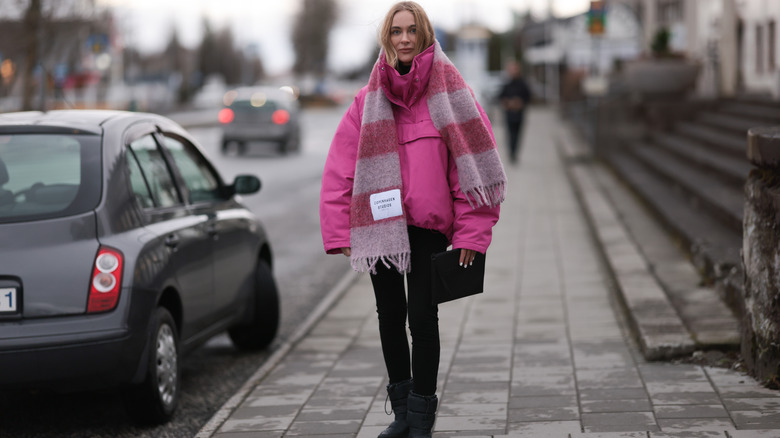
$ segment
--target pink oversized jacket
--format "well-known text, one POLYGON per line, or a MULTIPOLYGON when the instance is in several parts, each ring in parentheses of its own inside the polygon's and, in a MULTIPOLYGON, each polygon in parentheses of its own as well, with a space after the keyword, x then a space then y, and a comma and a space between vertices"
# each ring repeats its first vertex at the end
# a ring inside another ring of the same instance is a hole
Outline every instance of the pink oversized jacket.
MULTIPOLYGON (((426 100, 426 91, 433 59, 433 45, 415 58, 409 73, 402 75, 385 63, 382 77, 385 94, 392 104, 396 123, 403 188, 403 205, 408 225, 439 231, 447 237, 454 248, 470 249, 485 253, 491 241, 492 229, 499 217, 499 206, 472 209, 460 189, 455 162, 431 119, 426 100)), ((359 135, 367 87, 363 87, 340 122, 330 147, 323 174, 320 201, 320 213, 321 229, 325 251, 330 254, 340 254, 340 248, 350 247, 350 206, 357 154, 359 135)), ((490 122, 483 109, 477 104, 483 119, 492 134, 490 122)))

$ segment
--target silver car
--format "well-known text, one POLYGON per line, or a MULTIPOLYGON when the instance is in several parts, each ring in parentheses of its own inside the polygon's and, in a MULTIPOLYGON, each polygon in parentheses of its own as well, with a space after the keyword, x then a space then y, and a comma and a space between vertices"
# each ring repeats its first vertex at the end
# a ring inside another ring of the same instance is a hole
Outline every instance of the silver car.
POLYGON ((278 293, 272 272, 273 258, 266 233, 255 215, 241 204, 238 195, 258 192, 261 182, 253 175, 241 175, 227 185, 184 128, 166 118, 144 113, 70 110, 0 114, 0 355, 0 388, 90 389, 118 388, 132 416, 145 423, 166 422, 174 412, 180 395, 180 357, 226 329, 238 348, 263 349, 275 338, 279 320, 278 293))
POLYGON ((301 134, 299 104, 293 93, 278 88, 261 86, 239 88, 226 92, 223 100, 224 106, 220 111, 218 117, 222 127, 222 152, 242 154, 247 152, 249 145, 258 142, 271 143, 280 154, 299 151, 301 134))

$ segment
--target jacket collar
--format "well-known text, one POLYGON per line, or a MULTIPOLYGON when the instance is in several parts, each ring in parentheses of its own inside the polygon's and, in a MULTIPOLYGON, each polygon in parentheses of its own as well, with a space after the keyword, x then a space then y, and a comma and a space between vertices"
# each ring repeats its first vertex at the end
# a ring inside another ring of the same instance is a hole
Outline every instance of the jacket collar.
POLYGON ((382 65, 381 72, 382 87, 388 100, 400 106, 410 107, 421 99, 427 90, 427 86, 429 81, 434 56, 434 44, 413 58, 411 69, 406 75, 402 75, 393 67, 388 64, 382 55, 381 60, 382 65))

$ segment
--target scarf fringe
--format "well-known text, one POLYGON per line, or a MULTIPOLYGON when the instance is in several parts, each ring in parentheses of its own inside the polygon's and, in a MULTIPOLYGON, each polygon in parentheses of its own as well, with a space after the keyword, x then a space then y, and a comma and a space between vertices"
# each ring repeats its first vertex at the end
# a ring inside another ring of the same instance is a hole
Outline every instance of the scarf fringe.
POLYGON ((351 264, 354 270, 358 272, 369 272, 376 275, 376 264, 380 261, 388 268, 394 267, 399 273, 404 274, 410 272, 411 268, 410 263, 410 251, 400 253, 387 255, 375 256, 351 257, 351 264))
POLYGON ((490 207, 495 207, 504 201, 506 196, 506 185, 503 181, 489 186, 479 186, 468 190, 464 193, 469 204, 474 209, 486 205, 490 207), (472 197, 474 201, 472 203, 472 197))

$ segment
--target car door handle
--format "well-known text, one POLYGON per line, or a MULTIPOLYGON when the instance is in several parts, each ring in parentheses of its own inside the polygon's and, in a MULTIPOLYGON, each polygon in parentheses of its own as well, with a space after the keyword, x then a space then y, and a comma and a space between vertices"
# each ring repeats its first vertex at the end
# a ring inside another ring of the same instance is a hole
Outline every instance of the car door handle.
POLYGON ((178 236, 174 234, 169 234, 165 239, 164 243, 167 247, 174 248, 179 244, 180 240, 178 236))

